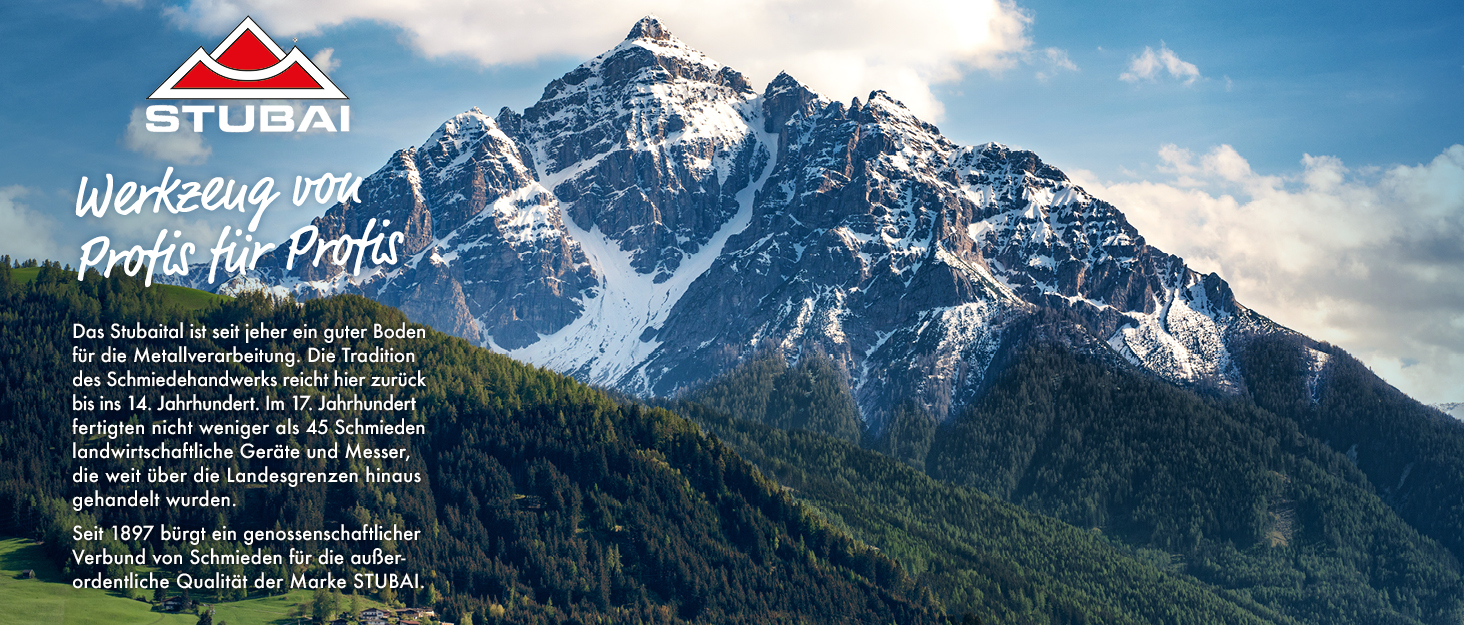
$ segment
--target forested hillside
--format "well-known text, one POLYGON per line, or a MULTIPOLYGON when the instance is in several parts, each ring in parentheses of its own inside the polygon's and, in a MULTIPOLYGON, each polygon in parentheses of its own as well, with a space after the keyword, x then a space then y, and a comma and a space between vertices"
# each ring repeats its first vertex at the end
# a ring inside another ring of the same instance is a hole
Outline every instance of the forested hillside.
MULTIPOLYGON (((1235 621, 1240 616, 1314 623, 1455 623, 1462 615, 1459 563, 1442 545, 1412 527, 1374 491, 1366 473, 1296 423, 1242 398, 1205 398, 1108 359, 1077 355, 1071 348, 1051 345, 1016 351, 981 400, 949 425, 939 429, 912 405, 869 445, 914 467, 900 467, 892 459, 821 436, 818 426, 789 433, 687 404, 679 407, 797 493, 920 575, 954 611, 973 611, 991 618, 1029 622, 1118 622, 1170 622, 1177 614, 1197 622, 1235 621), (991 588, 1018 589, 1047 601, 1006 601, 991 588), (1099 561, 1109 574, 1083 578, 1084 561, 1099 561), (1019 515, 983 493, 1018 504, 1029 511, 1019 515), (1023 583, 993 584, 1010 571, 1023 583), (1126 597, 1105 605, 1100 597, 1126 597), (912 470, 921 467, 939 482, 912 470)), ((778 398, 780 377, 826 365, 801 363, 793 369, 775 358, 764 358, 742 366, 687 398, 738 410, 751 421, 771 421, 749 398, 778 398)))
POLYGON ((813 353, 791 368, 775 351, 766 350, 729 372, 687 394, 684 399, 727 413, 736 418, 760 421, 776 428, 817 432, 857 444, 863 436, 863 423, 842 375, 830 360, 821 354, 813 353))
MULTIPOLYGON (((429 330, 424 340, 354 340, 349 346, 417 352, 426 385, 389 391, 417 401, 417 409, 393 416, 426 427, 422 436, 266 433, 249 440, 258 447, 356 445, 410 449, 410 459, 232 459, 214 469, 422 472, 424 481, 393 484, 208 485, 239 503, 233 508, 111 508, 73 512, 68 497, 95 489, 123 492, 134 486, 76 485, 68 477, 84 463, 92 470, 143 467, 141 461, 79 462, 70 459, 72 418, 147 424, 161 419, 141 410, 74 411, 74 393, 95 399, 116 391, 77 389, 72 378, 106 368, 73 362, 72 347, 132 349, 129 340, 73 339, 72 324, 264 325, 294 329, 403 324, 402 313, 355 296, 293 303, 248 294, 233 300, 188 298, 123 277, 81 280, 53 264, 17 270, 0 258, 0 534, 40 538, 70 576, 117 575, 132 567, 79 565, 68 557, 72 546, 177 553, 195 546, 153 541, 71 541, 73 525, 144 523, 239 530, 313 528, 376 523, 426 530, 420 541, 302 543, 301 548, 401 554, 423 587, 375 593, 375 599, 437 606, 447 619, 477 623, 643 622, 934 623, 967 615, 986 623, 1458 623, 1464 594, 1450 527, 1459 524, 1457 424, 1428 416, 1338 351, 1321 370, 1302 342, 1256 341, 1242 355, 1248 396, 1202 397, 1095 352, 1060 343, 1061 330, 1033 328, 998 354, 1001 370, 966 411, 941 427, 913 401, 896 406, 878 437, 867 433, 836 363, 812 352, 791 367, 771 351, 663 407, 649 407, 429 330)), ((360 412, 265 412, 181 414, 200 423, 359 418, 360 412)), ((318 338, 246 344, 239 339, 189 338, 177 342, 195 350, 333 348, 318 338)), ((292 375, 290 367, 199 364, 195 374, 292 375)), ((324 568, 222 565, 209 572, 322 575, 324 568)), ((263 391, 269 398, 334 395, 335 388, 283 387, 263 391)), ((401 365, 332 365, 363 376, 396 374, 401 365)), ((125 435, 91 444, 156 444, 155 436, 125 435)), ((240 543, 204 540, 198 547, 232 553, 240 543)), ((239 389, 200 388, 199 398, 217 398, 239 389)), ((170 491, 201 495, 206 486, 182 483, 170 491)), ((385 567, 344 565, 337 573, 380 571, 385 567)), ((210 599, 233 601, 250 593, 225 590, 210 599)), ((199 463, 164 461, 179 471, 199 463)))
POLYGON ((937 593, 952 615, 971 613, 988 623, 1230 623, 1297 622, 1238 593, 1224 592, 1177 573, 1182 568, 1171 563, 1169 555, 1153 549, 1134 550, 1090 532, 1001 501, 979 491, 937 481, 890 457, 822 434, 781 430, 685 402, 674 409, 697 422, 837 523, 900 562, 937 593))
MULTIPOLYGON (((178 542, 72 543, 73 525, 140 523, 230 529, 312 529, 378 523, 425 530, 421 540, 295 545, 350 554, 380 549, 407 557, 401 571, 419 574, 424 588, 382 591, 380 598, 437 606, 447 621, 483 623, 638 622, 939 623, 941 606, 892 561, 836 529, 794 500, 716 440, 666 410, 621 403, 567 377, 527 366, 436 332, 421 340, 352 341, 353 346, 417 352, 425 387, 391 391, 417 400, 417 410, 392 416, 426 427, 426 436, 317 435, 311 446, 354 443, 410 449, 410 459, 235 459, 211 464, 218 470, 423 472, 424 482, 399 484, 208 485, 212 493, 232 496, 238 507, 71 510, 67 497, 87 490, 128 492, 136 486, 73 485, 71 418, 147 424, 152 418, 140 411, 72 412, 73 379, 79 369, 96 376, 102 368, 72 363, 72 347, 131 349, 124 341, 72 339, 72 325, 201 323, 213 327, 263 323, 280 329, 399 325, 402 313, 358 297, 337 297, 298 304, 249 295, 192 311, 127 277, 76 279, 75 274, 46 263, 28 284, 20 283, 6 258, 0 272, 0 533, 41 538, 71 576, 94 575, 99 567, 77 564, 68 557, 73 546, 123 553, 180 551, 178 542)), ((207 422, 278 423, 289 417, 304 426, 305 414, 248 412, 169 414, 207 422)), ((195 374, 289 374, 283 364, 252 371, 238 365, 190 365, 195 374)), ((196 350, 261 348, 259 341, 188 339, 177 342, 196 350)), ((259 447, 304 447, 305 435, 279 435, 272 430, 248 441, 259 447)), ((400 365, 335 365, 356 375, 395 374, 400 365)), ((270 397, 328 394, 324 389, 304 387, 265 390, 270 397)), ((268 349, 327 347, 320 339, 271 342, 268 349)), ((226 565, 208 571, 324 574, 324 570, 257 571, 248 566, 226 565)), ((126 435, 107 441, 113 446, 157 443, 150 436, 126 435)), ((198 548, 231 553, 244 545, 204 540, 198 548)), ((141 467, 141 462, 86 463, 91 470, 141 467)), ((218 398, 239 388, 197 388, 199 398, 218 398)), ((311 412, 313 419, 357 418, 359 413, 311 412)), ((194 470, 199 462, 162 461, 175 470, 194 470)), ((171 486, 171 493, 202 493, 203 485, 171 486)), ((221 591, 218 600, 241 599, 245 591, 221 591)), ((371 569, 343 564, 335 574, 371 569)), ((388 393, 367 388, 362 396, 374 398, 388 393)), ((265 544, 266 553, 285 549, 281 544, 265 544)), ((129 567, 110 566, 109 576, 129 567)))
POLYGON ((1417 402, 1387 384, 1339 347, 1295 337, 1274 337, 1253 343, 1242 354, 1241 362, 1252 398, 1259 405, 1298 424, 1301 431, 1343 453, 1366 477, 1376 492, 1407 522, 1450 549, 1456 558, 1464 557, 1464 424, 1417 402))
POLYGON ((1297 424, 1241 399, 1206 399, 1134 371, 1105 367, 1059 349, 1034 348, 1000 376, 993 388, 937 440, 927 464, 935 477, 983 490, 1075 524, 1113 534, 1134 545, 1157 547, 1184 557, 1188 573, 1221 587, 1248 588, 1253 598, 1311 622, 1455 622, 1461 615, 1459 564, 1447 550, 1406 523, 1372 489, 1366 477, 1343 456, 1298 428, 1297 424))

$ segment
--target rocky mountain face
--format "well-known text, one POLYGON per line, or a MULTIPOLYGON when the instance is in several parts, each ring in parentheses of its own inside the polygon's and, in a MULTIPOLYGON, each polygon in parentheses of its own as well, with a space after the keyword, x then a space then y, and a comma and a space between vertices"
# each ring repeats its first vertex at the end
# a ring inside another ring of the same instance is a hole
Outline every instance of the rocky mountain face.
POLYGON ((1181 385, 1233 392, 1243 388, 1233 354, 1250 336, 1286 331, 1236 302, 1221 277, 1196 273, 1180 259, 1150 246, 1116 207, 1091 196, 1033 153, 998 145, 958 146, 883 91, 847 103, 830 101, 783 73, 758 93, 742 75, 686 45, 648 17, 613 48, 549 84, 540 101, 520 114, 504 108, 494 119, 475 109, 448 120, 420 146, 399 151, 361 186, 360 201, 337 204, 315 222, 323 238, 358 232, 373 218, 385 231, 403 231, 406 259, 353 274, 327 261, 286 271, 279 251, 248 276, 238 276, 222 289, 267 288, 307 297, 354 291, 400 308, 413 319, 525 360, 632 393, 668 395, 709 379, 762 349, 777 349, 792 360, 809 351, 824 352, 846 373, 868 425, 879 431, 895 403, 913 398, 942 421, 978 391, 1015 324, 1045 309, 1065 309, 1081 320, 1093 349, 1112 349, 1134 365, 1181 385))

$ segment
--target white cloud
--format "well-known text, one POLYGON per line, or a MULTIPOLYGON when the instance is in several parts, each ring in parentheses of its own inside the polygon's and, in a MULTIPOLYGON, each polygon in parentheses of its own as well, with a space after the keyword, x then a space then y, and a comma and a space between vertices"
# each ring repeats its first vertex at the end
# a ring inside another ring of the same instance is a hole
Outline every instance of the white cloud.
POLYGON ((1088 173, 1076 176, 1089 191, 1121 208, 1152 245, 1181 256, 1199 272, 1215 271, 1230 282, 1240 302, 1314 338, 1336 343, 1368 363, 1378 373, 1418 399, 1431 402, 1464 400, 1464 145, 1454 145, 1426 164, 1354 171, 1331 156, 1303 156, 1301 170, 1283 176, 1259 175, 1232 146, 1219 145, 1200 157, 1171 144, 1161 148, 1159 172, 1170 178, 1160 182, 1097 182, 1088 173))
POLYGON ((334 57, 334 48, 324 48, 317 52, 310 60, 323 72, 328 74, 340 66, 339 60, 334 57))
POLYGON ((55 225, 51 219, 42 213, 32 210, 17 200, 30 192, 19 184, 0 188, 0 228, 5 234, 0 240, 0 253, 7 254, 16 260, 56 258, 59 249, 51 234, 55 225))
POLYGON ((143 107, 136 107, 132 112, 122 143, 127 149, 152 158, 178 165, 198 165, 206 161, 211 154, 212 148, 205 143, 201 134, 193 131, 191 124, 186 116, 180 118, 180 128, 174 132, 152 132, 146 129, 147 122, 143 107))
POLYGON ((165 10, 178 24, 214 35, 228 32, 248 13, 277 39, 357 20, 375 21, 403 28, 407 40, 427 56, 463 55, 487 64, 521 63, 554 56, 588 58, 614 46, 651 7, 675 35, 762 85, 783 69, 828 96, 844 99, 884 88, 924 117, 938 118, 943 111, 930 86, 955 80, 971 69, 1000 72, 1016 65, 1031 54, 1027 28, 1032 18, 1008 0, 928 0, 917 2, 870 0, 830 6, 819 0, 764 0, 746 3, 713 3, 673 0, 653 4, 624 0, 548 0, 532 3, 495 0, 475 3, 423 0, 329 0, 305 3, 281 0, 195 0, 165 10))
POLYGON ((1196 65, 1182 60, 1161 41, 1161 48, 1157 53, 1147 45, 1142 54, 1132 57, 1127 71, 1119 76, 1120 80, 1132 83, 1143 81, 1152 82, 1158 78, 1161 72, 1166 72, 1170 77, 1183 80, 1186 85, 1192 84, 1202 76, 1196 65))
POLYGON ((1077 65, 1071 61, 1067 52, 1061 49, 1050 47, 1034 53, 1035 60, 1031 61, 1035 66, 1040 64, 1043 68, 1034 75, 1038 80, 1045 82, 1061 71, 1078 71, 1077 65))

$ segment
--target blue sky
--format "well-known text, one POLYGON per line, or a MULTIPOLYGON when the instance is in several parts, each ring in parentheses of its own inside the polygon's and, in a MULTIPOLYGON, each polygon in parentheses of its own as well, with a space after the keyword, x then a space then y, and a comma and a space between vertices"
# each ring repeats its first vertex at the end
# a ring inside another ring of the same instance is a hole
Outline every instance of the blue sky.
MULTIPOLYGON (((1241 301, 1301 331, 1346 347, 1385 377, 1425 402, 1464 401, 1464 147, 1464 28, 1464 8, 1457 3, 1180 3, 935 2, 858 4, 779 0, 736 6, 681 2, 452 3, 439 10, 407 10, 388 0, 322 1, 303 8, 265 0, 42 2, 19 0, 0 5, 0 139, 0 253, 77 261, 80 243, 101 232, 128 243, 150 243, 161 224, 186 230, 204 243, 226 217, 210 215, 189 220, 144 216, 77 219, 72 211, 80 176, 156 183, 170 164, 185 179, 274 177, 286 197, 296 175, 370 174, 399 148, 418 144, 449 116, 475 106, 489 112, 532 105, 547 82, 616 43, 640 15, 656 13, 684 40, 762 83, 782 68, 833 98, 846 99, 884 87, 963 144, 995 141, 1030 149, 1127 213, 1151 242, 1231 281, 1241 301), (351 98, 352 132, 294 136, 202 134, 192 145, 148 148, 128 139, 128 125, 153 89, 197 47, 211 49, 247 13, 287 49, 294 43, 314 58, 329 49, 330 76, 351 98)), ((263 239, 280 239, 324 208, 280 201, 265 222, 263 239)))
POLYGON ((1230 143, 1259 170, 1277 172, 1296 167, 1303 153, 1332 155, 1354 165, 1413 164, 1428 160, 1464 138, 1464 117, 1459 114, 1464 92, 1464 7, 1446 2, 1359 3, 1355 2, 1256 2, 1170 3, 1124 2, 1068 5, 1040 0, 1021 4, 1033 13, 1032 35, 1038 45, 1064 47, 1079 69, 1042 83, 1014 73, 1001 79, 972 73, 946 99, 948 108, 971 113, 949 116, 948 131, 975 142, 984 134, 1005 135, 1062 166, 1087 168, 1106 175, 1154 162, 1157 147, 1168 142, 1197 149, 1230 143), (1201 72, 1202 78, 1189 86, 1174 80, 1134 84, 1116 80, 1132 57, 1146 46, 1158 49, 1161 41, 1201 72), (986 115, 1003 119, 999 126, 981 124, 986 115))

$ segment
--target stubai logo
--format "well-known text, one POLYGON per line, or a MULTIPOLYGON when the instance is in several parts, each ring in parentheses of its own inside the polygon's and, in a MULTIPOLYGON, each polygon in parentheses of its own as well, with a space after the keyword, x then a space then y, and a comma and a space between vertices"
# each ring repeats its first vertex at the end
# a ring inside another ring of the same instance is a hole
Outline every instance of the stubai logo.
MULTIPOLYGON (((283 99, 349 99, 297 46, 285 53, 264 30, 247 16, 210 54, 200 47, 151 94, 148 99, 278 100, 283 99)), ((234 123, 230 118, 227 106, 197 105, 152 105, 147 108, 148 130, 154 132, 175 132, 180 126, 179 114, 190 117, 194 132, 201 132, 207 115, 217 115, 219 129, 226 132, 248 132, 256 130, 254 105, 244 105, 244 123, 234 123)), ((335 123, 327 107, 316 105, 308 107, 297 125, 294 118, 296 107, 288 104, 259 106, 258 132, 302 132, 314 128, 332 132, 350 130, 349 106, 339 106, 339 124, 335 123)))

